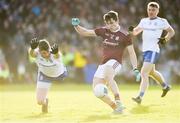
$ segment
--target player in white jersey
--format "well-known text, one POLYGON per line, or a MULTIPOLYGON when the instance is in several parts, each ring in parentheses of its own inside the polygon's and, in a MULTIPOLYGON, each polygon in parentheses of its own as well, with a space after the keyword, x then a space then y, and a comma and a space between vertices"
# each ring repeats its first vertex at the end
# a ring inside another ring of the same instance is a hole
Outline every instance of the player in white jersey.
POLYGON ((137 27, 135 27, 135 28, 131 26, 129 27, 129 31, 132 32, 133 35, 137 35, 141 33, 142 31, 142 37, 143 43, 142 47, 143 55, 143 65, 141 71, 141 81, 139 94, 136 98, 132 98, 133 100, 139 104, 141 103, 142 99, 147 88, 149 84, 149 77, 151 77, 162 86, 163 90, 161 97, 164 97, 170 89, 169 85, 165 82, 164 78, 161 73, 156 70, 155 68, 155 64, 159 57, 160 50, 159 45, 164 44, 172 38, 170 37, 173 37, 175 33, 173 29, 169 24, 166 19, 158 17, 159 9, 159 4, 155 2, 150 2, 147 6, 147 11, 148 17, 146 18, 141 19, 141 20, 137 27), (163 32, 163 30, 167 31, 167 35, 166 35, 163 37, 161 36, 163 32))
POLYGON ((62 80, 63 78, 67 76, 67 72, 65 67, 62 62, 62 59, 61 54, 58 50, 58 48, 57 44, 54 44, 51 48, 48 41, 44 39, 39 41, 37 38, 33 38, 35 39, 32 39, 30 44, 31 46, 29 54, 33 57, 35 58, 36 63, 38 67, 37 86, 36 94, 37 102, 40 105, 42 105, 42 111, 43 113, 47 113, 48 111, 48 101, 47 94, 49 89, 51 85, 51 82, 54 81, 62 80))

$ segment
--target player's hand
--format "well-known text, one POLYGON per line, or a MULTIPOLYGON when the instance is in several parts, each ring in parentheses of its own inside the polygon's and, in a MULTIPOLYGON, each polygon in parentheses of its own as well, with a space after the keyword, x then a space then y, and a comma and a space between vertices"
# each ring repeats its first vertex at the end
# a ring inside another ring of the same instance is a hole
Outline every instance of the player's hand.
POLYGON ((160 37, 162 38, 158 38, 159 40, 158 44, 161 45, 165 45, 167 43, 167 39, 164 37, 160 37))
POLYGON ((53 54, 57 54, 58 52, 58 46, 59 45, 55 44, 51 47, 51 53, 53 54))
POLYGON ((37 38, 33 38, 30 43, 31 49, 33 49, 33 50, 37 48, 39 44, 39 40, 38 42, 37 38))
POLYGON ((129 25, 128 32, 132 33, 130 32, 133 32, 133 30, 135 27, 131 25, 130 27, 129 25))
POLYGON ((133 72, 136 78, 136 81, 139 82, 141 78, 141 75, 138 69, 136 68, 132 70, 134 71, 133 72))
POLYGON ((72 24, 73 26, 77 26, 81 23, 80 22, 79 18, 72 18, 72 24))

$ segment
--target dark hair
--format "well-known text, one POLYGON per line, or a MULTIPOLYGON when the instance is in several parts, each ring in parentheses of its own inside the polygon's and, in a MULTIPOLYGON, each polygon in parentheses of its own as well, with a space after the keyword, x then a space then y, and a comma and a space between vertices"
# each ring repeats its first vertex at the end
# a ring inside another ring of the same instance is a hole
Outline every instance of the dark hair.
POLYGON ((39 47, 40 52, 41 51, 46 50, 44 51, 49 51, 50 46, 49 48, 49 42, 46 40, 40 40, 39 47))
POLYGON ((111 19, 111 18, 116 21, 118 20, 118 13, 114 11, 110 11, 103 16, 103 17, 106 22, 110 21, 111 19))

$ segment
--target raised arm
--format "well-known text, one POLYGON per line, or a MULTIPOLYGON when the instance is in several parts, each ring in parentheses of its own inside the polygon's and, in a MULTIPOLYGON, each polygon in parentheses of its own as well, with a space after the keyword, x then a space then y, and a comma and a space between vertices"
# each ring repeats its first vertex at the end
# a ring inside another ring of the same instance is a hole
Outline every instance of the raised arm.
POLYGON ((60 53, 58 47, 57 43, 56 45, 55 43, 51 48, 51 52, 54 56, 55 59, 58 59, 60 57, 60 53))
POLYGON ((79 25, 80 24, 80 20, 77 18, 72 18, 72 24, 77 32, 81 35, 84 36, 97 36, 94 30, 88 29, 85 28, 79 25))
POLYGON ((31 46, 29 50, 29 52, 30 56, 35 58, 36 56, 37 58, 37 52, 36 54, 35 50, 38 46, 39 44, 39 40, 38 42, 37 38, 33 38, 30 43, 30 47, 31 46))

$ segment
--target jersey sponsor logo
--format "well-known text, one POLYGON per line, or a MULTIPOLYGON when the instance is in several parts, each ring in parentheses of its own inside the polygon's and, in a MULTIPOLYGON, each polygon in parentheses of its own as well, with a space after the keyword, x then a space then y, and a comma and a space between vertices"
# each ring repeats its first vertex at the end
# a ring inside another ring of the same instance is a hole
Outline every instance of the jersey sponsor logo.
POLYGON ((41 63, 39 63, 40 66, 47 67, 52 67, 57 65, 55 64, 49 65, 45 65, 41 63))
POLYGON ((114 38, 116 39, 114 40, 118 41, 120 37, 118 36, 114 38))
POLYGON ((159 30, 157 29, 156 29, 144 28, 144 30, 153 31, 159 30))
POLYGON ((43 61, 53 63, 53 61, 50 57, 49 59, 40 58, 40 61, 43 61))
POLYGON ((156 27, 158 25, 156 21, 154 24, 156 27))
POLYGON ((112 33, 110 37, 112 40, 114 37, 114 35, 112 33))
POLYGON ((104 34, 107 36, 109 36, 109 34, 107 33, 104 34))
POLYGON ((120 44, 117 42, 108 42, 108 39, 105 39, 103 42, 103 44, 113 46, 118 46, 120 44))

